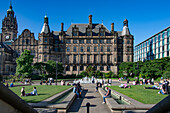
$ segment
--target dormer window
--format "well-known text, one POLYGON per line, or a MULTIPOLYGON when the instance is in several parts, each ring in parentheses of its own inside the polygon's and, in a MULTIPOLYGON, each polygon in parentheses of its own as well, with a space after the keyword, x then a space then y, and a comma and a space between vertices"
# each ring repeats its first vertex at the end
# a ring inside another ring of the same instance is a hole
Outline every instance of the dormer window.
POLYGON ((73 28, 72 33, 73 36, 78 36, 78 28, 76 28, 76 24, 73 28))
POLYGON ((73 33, 73 36, 77 36, 77 32, 75 30, 73 33))
POLYGON ((91 31, 88 27, 86 34, 87 36, 91 36, 91 31))
POLYGON ((100 36, 104 36, 105 34, 104 35, 105 31, 104 28, 100 28, 100 36))

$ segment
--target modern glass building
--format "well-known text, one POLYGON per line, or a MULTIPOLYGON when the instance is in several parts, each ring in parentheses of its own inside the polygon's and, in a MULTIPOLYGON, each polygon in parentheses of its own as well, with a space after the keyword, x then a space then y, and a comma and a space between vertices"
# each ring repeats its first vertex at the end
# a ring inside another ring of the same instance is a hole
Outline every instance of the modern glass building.
POLYGON ((170 52, 169 48, 170 44, 169 46, 170 30, 170 26, 165 29, 161 31, 149 38, 139 44, 135 46, 134 53, 134 62, 140 61, 151 60, 165 57, 169 57, 170 52))

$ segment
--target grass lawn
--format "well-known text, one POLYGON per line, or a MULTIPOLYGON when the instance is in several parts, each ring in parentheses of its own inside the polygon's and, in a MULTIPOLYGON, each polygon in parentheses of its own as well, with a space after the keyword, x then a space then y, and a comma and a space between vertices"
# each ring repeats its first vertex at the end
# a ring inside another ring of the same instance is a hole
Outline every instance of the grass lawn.
MULTIPOLYGON (((34 85, 30 86, 25 86, 25 92, 28 93, 32 92, 33 91, 33 87, 36 86, 38 94, 37 96, 26 96, 20 97, 25 101, 31 103, 36 103, 46 99, 52 96, 65 90, 71 87, 72 86, 59 86, 51 85, 53 86, 47 85, 49 86, 45 85, 34 85)), ((20 96, 21 92, 20 92, 22 87, 14 87, 10 88, 11 90, 19 96, 20 96)))
MULTIPOLYGON (((159 102, 167 96, 169 95, 165 95, 159 94, 158 93, 159 90, 151 89, 145 89, 143 88, 144 86, 149 87, 149 85, 141 85, 143 86, 139 85, 135 85, 137 86, 133 86, 130 88, 125 88, 127 89, 121 88, 118 86, 109 86, 110 88, 127 96, 136 100, 145 104, 155 104, 159 102)), ((150 86, 151 88, 151 85, 150 86)))

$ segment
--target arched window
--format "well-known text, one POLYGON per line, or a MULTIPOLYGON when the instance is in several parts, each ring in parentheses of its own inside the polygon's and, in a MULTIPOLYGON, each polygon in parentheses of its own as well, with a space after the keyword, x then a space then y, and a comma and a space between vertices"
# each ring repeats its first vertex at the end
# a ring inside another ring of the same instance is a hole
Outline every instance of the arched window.
POLYGON ((130 44, 130 40, 127 40, 127 44, 130 44))

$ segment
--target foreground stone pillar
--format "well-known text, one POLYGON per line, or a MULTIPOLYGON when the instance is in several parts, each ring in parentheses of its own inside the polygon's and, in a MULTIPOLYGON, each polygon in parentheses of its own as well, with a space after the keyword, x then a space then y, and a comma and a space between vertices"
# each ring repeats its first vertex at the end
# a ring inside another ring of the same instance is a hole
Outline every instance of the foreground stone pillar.
POLYGON ((170 95, 168 96, 161 101, 149 110, 145 113, 166 113, 170 112, 170 95))

